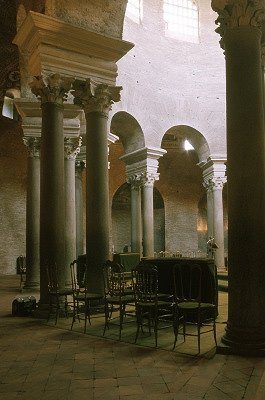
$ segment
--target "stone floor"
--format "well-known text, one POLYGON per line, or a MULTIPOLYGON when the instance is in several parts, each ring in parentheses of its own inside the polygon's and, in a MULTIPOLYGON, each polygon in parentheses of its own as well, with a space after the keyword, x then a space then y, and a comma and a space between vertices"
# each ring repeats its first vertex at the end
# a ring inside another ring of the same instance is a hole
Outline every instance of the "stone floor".
MULTIPOLYGON (((236 399, 265 400, 265 360, 261 358, 248 358, 215 354, 212 334, 205 334, 202 338, 202 355, 196 355, 196 343, 193 338, 187 338, 186 344, 180 341, 176 349, 172 352, 173 335, 170 330, 166 335, 168 339, 164 340, 164 332, 159 333, 159 349, 153 347, 153 338, 140 338, 138 345, 133 344, 131 338, 132 324, 127 332, 124 328, 122 341, 117 341, 117 329, 112 326, 103 339, 102 334, 103 322, 101 318, 94 318, 86 334, 82 334, 83 324, 75 323, 73 332, 70 330, 71 320, 61 318, 55 327, 53 320, 49 323, 29 317, 12 317, 11 312, 12 300, 20 295, 18 276, 1 276, 0 283, 0 398, 7 400, 76 400, 104 399, 113 400, 197 400, 201 399, 216 400, 236 399)), ((227 293, 219 293, 219 312, 217 328, 219 341, 224 330, 227 306, 227 293)))

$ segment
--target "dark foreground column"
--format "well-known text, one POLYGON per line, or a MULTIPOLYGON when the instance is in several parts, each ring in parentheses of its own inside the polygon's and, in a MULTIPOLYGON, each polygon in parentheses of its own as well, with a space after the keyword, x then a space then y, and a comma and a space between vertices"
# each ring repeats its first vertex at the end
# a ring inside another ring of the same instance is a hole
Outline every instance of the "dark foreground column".
POLYGON ((98 84, 90 80, 84 81, 75 81, 74 88, 75 103, 83 106, 85 113, 87 126, 86 137, 86 186, 87 190, 86 207, 86 247, 88 275, 88 287, 91 292, 103 293, 102 265, 109 257, 109 203, 108 148, 108 128, 107 121, 112 102, 120 100, 120 87, 113 87, 103 84, 98 84))
POLYGON ((57 74, 49 76, 44 81, 41 77, 35 78, 31 86, 33 93, 41 100, 42 106, 42 137, 40 187, 40 296, 39 313, 47 307, 48 301, 48 297, 47 274, 46 269, 47 265, 57 265, 59 284, 60 288, 64 288, 66 279, 65 252, 65 218, 64 195, 64 144, 63 121, 63 102, 72 82, 68 79, 63 79, 57 74))
POLYGON ((225 50, 227 81, 227 167, 228 203, 229 243, 228 247, 229 269, 229 296, 227 329, 222 341, 226 347, 219 347, 219 351, 224 351, 237 354, 258 355, 265 355, 265 270, 264 266, 265 254, 265 160, 264 115, 263 94, 261 68, 261 30, 259 26, 265 17, 264 2, 243 1, 239 0, 232 2, 227 6, 225 1, 216 0, 212 2, 213 9, 219 13, 220 28, 218 30, 222 36, 222 43, 225 50))

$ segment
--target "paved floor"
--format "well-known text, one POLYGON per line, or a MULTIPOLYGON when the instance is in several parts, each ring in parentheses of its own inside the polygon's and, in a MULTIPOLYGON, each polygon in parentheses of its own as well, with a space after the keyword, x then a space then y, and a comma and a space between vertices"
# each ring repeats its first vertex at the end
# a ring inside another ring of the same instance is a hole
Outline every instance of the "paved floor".
MULTIPOLYGON (((102 321, 94 319, 86 334, 82 333, 82 324, 75 324, 74 331, 70 331, 71 321, 60 320, 56 326, 52 323, 48 324, 30 317, 12 317, 11 312, 12 300, 19 295, 19 280, 17 276, 2 276, 0 281, 0 399, 11 400, 60 400, 84 400, 96 399, 105 400, 197 400, 202 399, 215 400, 238 399, 265 400, 265 360, 261 358, 247 358, 214 354, 212 335, 207 333, 203 338, 203 354, 199 357, 194 355, 197 351, 192 338, 187 338, 188 344, 180 343, 174 352, 162 339, 159 349, 154 349, 151 342, 139 341, 139 345, 128 343, 127 336, 120 342, 112 339, 118 336, 114 328, 107 332, 106 338, 102 337, 102 321), (193 355, 186 355, 187 350, 193 355)), ((219 296, 218 338, 222 335, 225 325, 227 302, 227 293, 219 296)), ((171 344, 174 339, 171 332, 171 344)))

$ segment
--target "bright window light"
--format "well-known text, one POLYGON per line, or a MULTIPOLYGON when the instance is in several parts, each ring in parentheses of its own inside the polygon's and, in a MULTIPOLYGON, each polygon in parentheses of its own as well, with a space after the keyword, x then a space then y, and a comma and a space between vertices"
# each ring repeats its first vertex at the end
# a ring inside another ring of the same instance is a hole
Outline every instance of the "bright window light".
POLYGON ((163 8, 164 14, 165 28, 165 32, 167 36, 175 37, 175 38, 192 42, 198 42, 199 38, 199 27, 198 8, 194 0, 164 0, 163 8))
POLYGON ((142 20, 142 13, 143 7, 142 0, 128 0, 126 11, 126 16, 132 20, 137 23, 140 23, 142 20))
POLYGON ((194 148, 188 140, 186 139, 184 142, 184 148, 186 151, 193 150, 194 150, 194 148))

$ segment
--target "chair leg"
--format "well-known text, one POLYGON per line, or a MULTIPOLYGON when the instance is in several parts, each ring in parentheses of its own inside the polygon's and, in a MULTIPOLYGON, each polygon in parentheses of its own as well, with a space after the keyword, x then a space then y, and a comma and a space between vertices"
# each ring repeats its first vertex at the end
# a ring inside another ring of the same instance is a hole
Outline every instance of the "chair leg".
POLYGON ((103 336, 104 336, 107 328, 109 328, 108 323, 110 316, 112 312, 112 310, 110 314, 109 307, 109 306, 107 302, 105 302, 105 323, 103 332, 103 336))
POLYGON ((135 343, 136 343, 139 335, 140 325, 142 329, 142 319, 140 307, 138 306, 135 311, 136 312, 136 316, 137 328, 135 339, 135 343))

